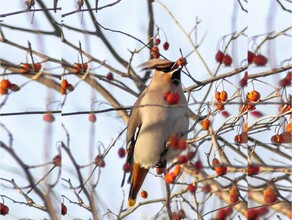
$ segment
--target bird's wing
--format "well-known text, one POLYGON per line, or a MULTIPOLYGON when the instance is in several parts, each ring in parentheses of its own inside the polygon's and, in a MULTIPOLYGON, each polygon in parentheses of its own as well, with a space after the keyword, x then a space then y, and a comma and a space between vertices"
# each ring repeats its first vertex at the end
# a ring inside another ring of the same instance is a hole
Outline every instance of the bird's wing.
MULTIPOLYGON (((141 100, 144 96, 147 90, 147 87, 139 97, 135 103, 132 109, 128 123, 127 134, 127 154, 126 163, 127 163, 131 164, 131 167, 133 168, 133 165, 134 149, 137 138, 139 134, 142 123, 140 115, 140 109, 138 106, 140 105, 141 101, 141 100)), ((125 185, 124 184, 126 172, 124 172, 123 180, 122 181, 121 186, 125 185)), ((129 177, 128 181, 129 183, 132 177, 132 169, 129 177)))
POLYGON ((159 69, 164 69, 171 68, 175 63, 175 62, 164 59, 152 59, 139 65, 142 69, 142 70, 159 69))

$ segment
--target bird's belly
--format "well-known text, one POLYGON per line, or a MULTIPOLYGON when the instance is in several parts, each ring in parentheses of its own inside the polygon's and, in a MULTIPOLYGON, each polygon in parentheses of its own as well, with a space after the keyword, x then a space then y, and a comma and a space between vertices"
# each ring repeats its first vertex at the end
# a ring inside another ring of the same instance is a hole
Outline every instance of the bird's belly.
MULTIPOLYGON (((169 107, 149 106, 149 111, 144 111, 142 118, 142 126, 135 144, 134 159, 136 163, 145 168, 151 168, 156 166, 160 162, 162 153, 165 149, 165 144, 171 135, 176 135, 183 132, 187 131, 189 122, 188 119, 188 111, 186 107, 175 107, 173 106, 169 107)), ((173 159, 182 152, 178 150, 169 149, 164 157, 168 161, 173 159)))

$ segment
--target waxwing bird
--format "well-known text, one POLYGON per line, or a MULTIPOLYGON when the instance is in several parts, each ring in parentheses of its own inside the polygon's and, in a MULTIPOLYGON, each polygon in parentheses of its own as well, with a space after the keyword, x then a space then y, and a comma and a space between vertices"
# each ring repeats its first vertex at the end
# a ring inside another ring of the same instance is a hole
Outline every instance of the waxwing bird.
MULTIPOLYGON (((132 109, 128 123, 127 134, 127 157, 126 162, 131 165, 131 170, 128 182, 131 184, 129 193, 128 204, 130 207, 135 205, 137 195, 150 168, 157 166, 165 166, 167 161, 171 161, 181 153, 182 149, 174 148, 170 148, 167 143, 171 136, 175 136, 185 140, 187 131, 189 126, 189 119, 187 102, 182 89, 180 72, 182 67, 171 61, 162 59, 153 59, 141 64, 144 70, 156 69, 149 86, 144 90, 135 103, 132 109)), ((125 178, 125 174, 121 185, 123 186, 125 178)))

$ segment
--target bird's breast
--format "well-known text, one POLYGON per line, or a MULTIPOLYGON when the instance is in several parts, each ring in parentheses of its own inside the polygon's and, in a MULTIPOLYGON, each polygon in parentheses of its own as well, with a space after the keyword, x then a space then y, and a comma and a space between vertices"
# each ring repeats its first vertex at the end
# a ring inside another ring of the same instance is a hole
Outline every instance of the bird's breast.
POLYGON ((168 105, 162 96, 163 92, 167 92, 169 88, 166 88, 165 91, 148 91, 143 98, 140 103, 143 107, 140 109, 140 113, 142 125, 136 142, 135 147, 134 158, 135 162, 139 164, 145 168, 153 167, 157 165, 161 158, 161 154, 165 148, 165 144, 170 136, 187 131, 189 123, 188 114, 188 109, 186 103, 185 97, 182 96, 178 105, 168 105))

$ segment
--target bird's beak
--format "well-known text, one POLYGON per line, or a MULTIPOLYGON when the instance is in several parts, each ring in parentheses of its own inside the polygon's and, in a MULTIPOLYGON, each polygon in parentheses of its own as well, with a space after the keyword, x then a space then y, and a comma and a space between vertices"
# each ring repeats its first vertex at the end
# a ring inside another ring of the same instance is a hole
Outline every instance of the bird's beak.
POLYGON ((180 66, 176 66, 173 68, 172 69, 170 73, 171 77, 171 80, 176 80, 180 81, 181 77, 181 74, 180 74, 182 67, 180 66))

